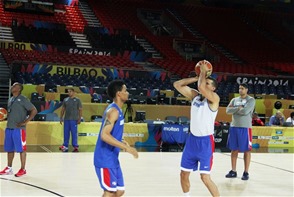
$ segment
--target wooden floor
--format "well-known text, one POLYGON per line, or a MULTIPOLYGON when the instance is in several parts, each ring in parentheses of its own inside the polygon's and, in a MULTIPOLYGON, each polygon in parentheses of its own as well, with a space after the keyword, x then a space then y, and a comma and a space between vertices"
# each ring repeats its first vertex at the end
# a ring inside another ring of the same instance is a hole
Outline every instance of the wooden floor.
MULTIPOLYGON (((17 178, 12 175, 0 176, 0 196, 101 196, 102 192, 99 185, 93 165, 93 153, 54 153, 28 153, 27 164, 27 175, 17 178)), ((293 153, 253 153, 250 169, 250 179, 242 182, 241 177, 243 170, 243 165, 242 154, 238 160, 238 178, 232 179, 226 179, 225 175, 230 169, 230 153, 215 153, 212 178, 217 185, 222 196, 294 196, 293 189, 293 153)), ((140 152, 139 159, 134 159, 128 153, 122 152, 120 158, 125 179, 126 191, 125 196, 183 196, 180 185, 179 176, 179 169, 181 152, 140 152)), ((195 172, 191 174, 191 190, 190 192, 192 196, 209 196, 209 193, 200 180, 199 173, 195 172)), ((17 172, 20 166, 19 155, 16 155, 14 162, 14 172, 17 172)), ((6 166, 6 153, 0 153, 1 163, 1 169, 6 166)))

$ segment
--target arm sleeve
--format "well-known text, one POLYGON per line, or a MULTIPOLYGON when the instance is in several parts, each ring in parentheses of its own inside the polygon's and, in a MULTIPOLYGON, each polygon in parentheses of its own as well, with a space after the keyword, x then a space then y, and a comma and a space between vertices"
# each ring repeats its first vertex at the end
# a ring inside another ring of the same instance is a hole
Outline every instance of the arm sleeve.
POLYGON ((78 105, 79 109, 82 108, 82 104, 80 98, 79 101, 78 105))
POLYGON ((24 100, 23 106, 24 104, 24 108, 28 111, 30 111, 34 108, 36 107, 26 98, 24 100))
POLYGON ((232 114, 236 113, 239 109, 238 107, 234 107, 235 106, 233 104, 235 99, 232 99, 229 104, 226 108, 226 113, 228 114, 232 114), (233 107, 229 107, 232 106, 233 106, 233 107))

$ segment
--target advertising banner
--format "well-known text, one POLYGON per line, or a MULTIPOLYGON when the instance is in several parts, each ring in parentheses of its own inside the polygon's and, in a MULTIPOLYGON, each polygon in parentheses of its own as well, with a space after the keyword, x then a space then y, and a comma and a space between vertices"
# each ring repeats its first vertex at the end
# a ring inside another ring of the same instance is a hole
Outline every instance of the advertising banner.
POLYGON ((24 73, 28 73, 32 75, 39 74, 44 74, 49 73, 52 77, 54 74, 61 75, 78 75, 76 76, 84 75, 94 77, 102 76, 102 77, 115 79, 118 78, 122 79, 133 78, 152 79, 164 81, 169 79, 169 73, 162 71, 143 71, 131 70, 127 70, 116 68, 112 68, 90 67, 81 67, 61 65, 36 64, 18 64, 13 64, 11 70, 13 74, 19 72, 24 73))
POLYGON ((294 143, 293 144, 294 138, 294 128, 292 127, 254 127, 253 130, 253 138, 252 143, 256 146, 261 147, 278 148, 276 147, 283 148, 288 147, 293 147, 294 143))
POLYGON ((165 124, 163 125, 162 126, 162 141, 169 144, 174 144, 178 143, 182 144, 185 143, 186 139, 188 135, 189 129, 189 125, 170 124, 165 124))

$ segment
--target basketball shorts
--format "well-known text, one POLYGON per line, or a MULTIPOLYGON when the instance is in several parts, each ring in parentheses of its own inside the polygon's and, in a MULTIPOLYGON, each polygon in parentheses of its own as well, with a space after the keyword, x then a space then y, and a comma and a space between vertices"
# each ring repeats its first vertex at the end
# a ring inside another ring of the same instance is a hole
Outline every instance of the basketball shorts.
POLYGON ((241 152, 243 152, 250 151, 252 148, 252 129, 250 128, 232 127, 230 127, 229 130, 229 134, 227 143, 227 147, 231 150, 237 150, 241 152))
POLYGON ((213 154, 215 146, 214 138, 213 135, 199 137, 192 134, 191 134, 190 133, 186 141, 185 147, 183 151, 181 162, 181 170, 186 171, 194 171, 199 170, 200 173, 206 174, 210 174, 211 168, 212 168, 213 158, 213 154))
POLYGON ((21 152, 26 151, 26 132, 24 129, 16 128, 13 129, 7 128, 5 130, 4 150, 7 152, 21 152))
POLYGON ((107 191, 114 192, 118 190, 125 190, 124 185, 124 181, 122 171, 120 166, 116 168, 99 168, 95 167, 96 173, 102 189, 107 191))

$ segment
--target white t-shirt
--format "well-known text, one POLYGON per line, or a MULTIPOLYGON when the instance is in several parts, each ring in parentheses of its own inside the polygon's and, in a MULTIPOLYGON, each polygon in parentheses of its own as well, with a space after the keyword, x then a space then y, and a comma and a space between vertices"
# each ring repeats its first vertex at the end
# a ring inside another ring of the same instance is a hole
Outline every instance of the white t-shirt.
POLYGON ((286 122, 292 122, 292 125, 294 125, 294 119, 291 119, 291 117, 288 117, 286 120, 286 122))

